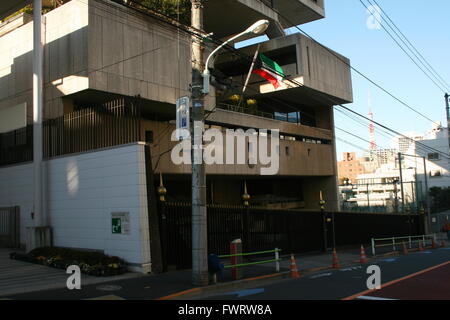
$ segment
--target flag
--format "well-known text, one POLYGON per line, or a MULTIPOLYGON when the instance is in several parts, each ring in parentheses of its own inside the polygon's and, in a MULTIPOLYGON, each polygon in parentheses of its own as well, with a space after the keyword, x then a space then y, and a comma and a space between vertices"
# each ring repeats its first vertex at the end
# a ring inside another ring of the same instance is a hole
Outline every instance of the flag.
POLYGON ((279 64, 262 54, 259 55, 261 64, 260 68, 253 71, 254 74, 257 74, 269 81, 277 90, 281 85, 285 76, 283 70, 279 64))

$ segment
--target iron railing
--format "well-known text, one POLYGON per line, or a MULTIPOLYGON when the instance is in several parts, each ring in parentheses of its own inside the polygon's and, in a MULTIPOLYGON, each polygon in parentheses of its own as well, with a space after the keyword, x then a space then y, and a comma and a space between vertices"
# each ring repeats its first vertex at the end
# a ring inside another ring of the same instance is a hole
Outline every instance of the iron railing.
POLYGON ((26 127, 0 134, 0 165, 7 165, 24 162, 31 161, 33 160, 33 128, 31 124, 26 127))
POLYGON ((45 121, 43 126, 44 146, 44 157, 49 158, 62 155, 81 152, 114 146, 139 141, 140 139, 140 106, 138 98, 121 98, 98 105, 85 108, 81 108, 77 111, 65 115, 61 117, 45 121))
MULTIPOLYGON (((104 148, 140 141, 140 135, 141 111, 139 98, 121 98, 90 107, 81 107, 76 111, 54 119, 44 120, 43 125, 43 157, 46 159, 58 156, 104 148)), ((33 160, 33 124, 10 132, 0 134, 0 166, 21 163, 33 160)))
POLYGON ((20 248, 20 212, 19 207, 7 207, 5 208, 0 208, 0 248, 4 247, 11 248, 20 248))
MULTIPOLYGON (((265 251, 276 247, 290 253, 301 253, 322 250, 323 246, 323 218, 320 212, 247 208, 241 206, 219 205, 208 205, 207 210, 208 242, 208 252, 220 255, 225 255, 229 253, 230 242, 236 239, 242 239, 243 252, 265 251)), ((421 234, 423 226, 419 216, 402 214, 344 213, 335 213, 335 227, 336 245, 340 246, 370 243, 371 238, 378 237, 386 237, 396 234, 400 236, 421 234)), ((166 265, 175 265, 179 268, 191 268, 191 205, 187 203, 174 203, 168 202, 160 204, 160 232, 164 259, 166 265)), ((330 224, 328 228, 328 239, 332 239, 332 229, 330 224)))

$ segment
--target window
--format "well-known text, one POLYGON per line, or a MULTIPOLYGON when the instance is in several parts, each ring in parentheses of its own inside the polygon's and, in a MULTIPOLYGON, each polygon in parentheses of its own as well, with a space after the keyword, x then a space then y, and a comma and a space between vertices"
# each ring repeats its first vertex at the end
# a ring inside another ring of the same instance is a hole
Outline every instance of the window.
POLYGON ((434 170, 430 172, 430 177, 438 177, 442 176, 441 171, 439 170, 434 170))
POLYGON ((440 159, 440 157, 439 153, 428 153, 428 160, 433 161, 441 160, 440 159))
POLYGON ((153 143, 153 131, 147 130, 145 132, 145 142, 148 143, 153 143))

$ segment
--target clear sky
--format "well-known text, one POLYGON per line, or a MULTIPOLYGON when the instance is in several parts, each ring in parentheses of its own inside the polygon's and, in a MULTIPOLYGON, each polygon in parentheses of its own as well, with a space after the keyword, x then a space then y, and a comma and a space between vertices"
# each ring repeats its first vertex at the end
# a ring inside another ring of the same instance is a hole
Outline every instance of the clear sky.
MULTIPOLYGON (((369 29, 367 25, 369 15, 359 0, 325 0, 326 18, 299 27, 322 44, 348 57, 354 67, 396 96, 414 108, 433 120, 440 121, 446 127, 446 119, 444 93, 433 84, 394 42, 384 30, 369 29)), ((450 1, 446 0, 425 1, 421 0, 376 0, 400 29, 441 76, 450 84, 450 1)), ((432 123, 418 115, 390 97, 354 72, 352 72, 354 103, 346 106, 366 116, 368 112, 368 92, 371 91, 374 120, 400 132, 425 132, 431 128, 432 123)), ((335 123, 337 127, 347 130, 369 141, 369 131, 367 127, 358 124, 338 112, 335 112, 335 123)), ((362 150, 337 140, 338 159, 342 158, 342 152, 355 151, 362 156, 362 150)), ((337 136, 367 150, 368 144, 336 129, 337 136)), ((383 136, 375 126, 375 135, 379 147, 389 147, 389 139, 383 136)), ((292 28, 291 32, 299 32, 292 28)))

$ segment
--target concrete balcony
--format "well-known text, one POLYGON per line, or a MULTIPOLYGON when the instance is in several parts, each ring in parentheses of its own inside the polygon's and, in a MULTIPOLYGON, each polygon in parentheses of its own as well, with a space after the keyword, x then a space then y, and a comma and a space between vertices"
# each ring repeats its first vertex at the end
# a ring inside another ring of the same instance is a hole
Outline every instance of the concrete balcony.
POLYGON ((284 28, 286 28, 324 18, 324 0, 210 0, 205 3, 205 30, 209 32, 213 32, 216 37, 223 38, 240 32, 259 19, 267 19, 279 23, 284 28))
MULTIPOLYGON (((260 52, 276 62, 282 67, 286 77, 282 86, 277 89, 258 75, 251 75, 247 94, 257 99, 279 99, 292 106, 308 106, 314 108, 349 103, 353 101, 352 85, 349 59, 300 34, 295 34, 285 37, 273 39, 260 44, 260 52)), ((227 76, 232 77, 234 81, 242 85, 250 68, 251 58, 246 59, 234 53, 225 53, 217 59, 215 67, 227 76)), ((253 57, 258 45, 252 45, 239 50, 249 57, 253 57)), ((280 112, 289 112, 280 105, 280 112)))
POLYGON ((320 19, 324 18, 325 16, 324 0, 262 0, 268 6, 275 9, 280 15, 279 20, 285 28, 291 27, 297 25, 306 23, 320 19))

